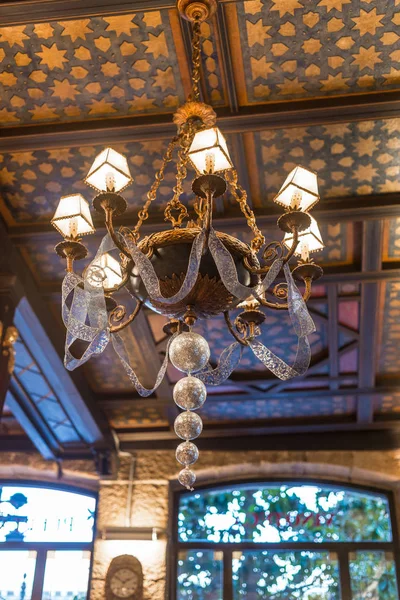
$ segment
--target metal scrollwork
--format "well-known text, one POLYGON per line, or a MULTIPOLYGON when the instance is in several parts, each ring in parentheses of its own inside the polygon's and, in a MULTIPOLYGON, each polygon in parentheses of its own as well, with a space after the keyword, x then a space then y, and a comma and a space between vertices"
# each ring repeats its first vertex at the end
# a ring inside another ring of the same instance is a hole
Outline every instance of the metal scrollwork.
POLYGON ((262 259, 266 262, 273 262, 274 260, 282 258, 284 253, 284 248, 282 242, 276 241, 271 241, 265 248, 262 254, 262 259))
POLYGON ((139 300, 133 312, 124 320, 127 311, 125 306, 121 305, 116 306, 110 313, 108 319, 111 333, 115 333, 120 331, 133 322, 140 310, 143 304, 143 301, 139 300))
POLYGON ((273 289, 273 295, 277 298, 281 299, 282 300, 287 300, 288 296, 288 288, 287 284, 282 282, 282 283, 277 284, 273 289))

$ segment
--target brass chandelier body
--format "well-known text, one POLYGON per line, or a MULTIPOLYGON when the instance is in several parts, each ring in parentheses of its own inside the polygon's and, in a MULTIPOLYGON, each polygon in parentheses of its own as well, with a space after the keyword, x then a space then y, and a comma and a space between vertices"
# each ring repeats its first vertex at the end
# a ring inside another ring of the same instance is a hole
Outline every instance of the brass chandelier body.
MULTIPOLYGON (((173 115, 178 133, 170 142, 134 227, 115 230, 114 220, 126 210, 127 204, 122 195, 113 172, 131 181, 128 167, 113 167, 110 151, 105 160, 106 187, 92 184, 96 173, 95 162, 85 181, 100 191, 93 200, 93 208, 104 216, 107 235, 97 256, 80 279, 74 272, 74 262, 88 255, 80 234, 94 232, 84 198, 74 199, 81 208, 65 210, 70 197, 64 197, 64 209, 59 208, 52 222, 65 237, 55 250, 67 261, 67 276, 63 286, 63 316, 67 329, 66 368, 75 368, 93 354, 99 354, 111 339, 137 390, 145 396, 154 390, 144 390, 131 368, 124 353, 120 335, 134 320, 144 305, 170 318, 165 330, 172 336, 169 352, 173 364, 188 375, 174 391, 174 401, 186 411, 174 429, 184 441, 177 450, 177 458, 184 468, 179 477, 182 484, 191 489, 195 477, 189 466, 197 460, 198 450, 191 441, 201 432, 201 419, 193 411, 204 402, 206 393, 202 386, 223 381, 234 368, 233 352, 249 347, 269 369, 274 359, 254 344, 266 317, 263 308, 294 313, 298 304, 310 298, 312 282, 322 276, 322 270, 308 255, 315 247, 304 244, 315 222, 308 213, 310 201, 304 210, 302 203, 312 186, 298 182, 294 176, 278 197, 282 199, 290 186, 290 201, 280 201, 284 209, 277 226, 285 235, 285 240, 266 243, 228 154, 225 142, 216 126, 216 114, 212 108, 201 101, 200 89, 201 61, 201 23, 215 12, 215 0, 178 0, 180 15, 192 22, 192 92, 186 103, 173 115), (213 381, 209 374, 214 370, 205 366, 209 356, 202 357, 200 374, 194 377, 197 369, 188 367, 192 352, 205 350, 198 338, 184 338, 199 319, 204 319, 222 314, 234 342, 221 359, 213 381), (250 246, 229 234, 212 230, 213 202, 227 191, 236 200, 252 233, 250 246), (172 196, 164 211, 165 220, 171 224, 169 229, 141 238, 141 228, 148 216, 168 166, 176 157, 176 173, 172 196), (190 215, 181 199, 189 165, 197 170, 191 187, 195 196, 194 213, 190 215), (203 152, 204 166, 199 170, 195 153, 198 134, 215 134, 215 147, 203 152), (120 288, 127 288, 136 301, 135 309, 129 315, 125 306, 116 300, 120 288), (155 275, 159 293, 151 293, 142 265, 142 256, 153 279, 155 275), (283 268, 287 283, 276 284, 267 294, 265 281, 272 282, 283 268), (235 275, 232 286, 224 279, 222 264, 233 266, 235 275), (192 264, 197 264, 196 276, 183 297, 181 292, 185 287, 192 264), (293 299, 293 278, 303 283, 304 291, 293 299), (288 268, 290 259, 298 253, 303 233, 301 258, 293 269, 288 268), (114 267, 104 257, 113 251, 118 253, 118 265, 114 267), (228 168, 218 169, 216 153, 229 163, 228 168), (230 312, 240 305, 241 311, 232 322, 230 312), (175 363, 173 358, 179 340, 181 345, 175 363), (242 291, 247 288, 249 298, 245 299, 242 291), (106 276, 113 270, 115 278, 106 276)), ((275 373, 283 378, 294 376, 300 372, 277 359, 275 373)), ((314 190, 314 203, 320 198, 314 190)), ((302 340, 306 334, 295 331, 302 340)), ((299 166, 310 177, 317 177, 299 166)), ((161 381, 166 365, 157 382, 161 381)), ((315 249, 322 247, 319 240, 315 249)))

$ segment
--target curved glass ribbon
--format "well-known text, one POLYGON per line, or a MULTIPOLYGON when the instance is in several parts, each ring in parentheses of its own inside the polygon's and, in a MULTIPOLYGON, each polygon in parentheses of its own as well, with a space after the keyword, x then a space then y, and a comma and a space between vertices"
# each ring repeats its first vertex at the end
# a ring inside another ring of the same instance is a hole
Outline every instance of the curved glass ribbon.
POLYGON ((127 374, 140 396, 146 397, 152 394, 160 385, 165 375, 167 369, 169 357, 169 348, 172 341, 178 334, 176 333, 169 339, 166 350, 166 354, 160 369, 158 373, 154 387, 150 389, 144 387, 141 383, 138 377, 132 368, 129 363, 129 358, 124 341, 121 335, 117 333, 111 335, 112 344, 115 350, 122 363, 123 366, 127 374))
POLYGON ((166 298, 161 293, 159 280, 150 259, 140 251, 134 243, 127 236, 124 241, 133 260, 140 276, 149 295, 154 301, 165 304, 174 304, 181 301, 189 294, 196 282, 198 275, 203 249, 205 234, 203 229, 195 239, 192 246, 185 278, 179 291, 173 296, 166 298))
POLYGON ((244 285, 239 282, 237 273, 237 269, 233 259, 230 253, 225 247, 218 237, 214 229, 211 227, 209 238, 209 248, 217 267, 221 279, 227 290, 237 298, 243 300, 252 294, 257 298, 261 291, 268 289, 276 278, 283 265, 283 259, 277 259, 273 262, 269 271, 260 283, 256 286, 252 288, 244 285))
POLYGON ((66 335, 64 365, 68 370, 72 370, 82 365, 94 354, 99 354, 103 352, 109 341, 110 335, 107 322, 104 294, 102 288, 88 288, 83 279, 73 273, 67 273, 62 284, 62 317, 67 331, 66 335), (77 339, 89 344, 80 359, 75 358, 71 353, 70 348, 77 339), (68 301, 73 293, 71 304, 68 308, 68 301))
POLYGON ((216 368, 212 369, 211 365, 209 365, 203 370, 196 374, 197 377, 207 385, 217 386, 226 381, 237 366, 241 359, 243 351, 243 346, 237 342, 235 342, 223 350, 221 354, 216 368))
POLYGON ((315 331, 315 325, 308 311, 305 303, 294 281, 289 267, 286 263, 284 267, 284 272, 288 288, 288 309, 291 322, 298 337, 298 345, 295 360, 291 367, 260 342, 256 340, 249 341, 249 345, 256 357, 276 376, 282 380, 287 380, 305 373, 309 367, 311 356, 311 351, 309 342, 307 336, 315 331))

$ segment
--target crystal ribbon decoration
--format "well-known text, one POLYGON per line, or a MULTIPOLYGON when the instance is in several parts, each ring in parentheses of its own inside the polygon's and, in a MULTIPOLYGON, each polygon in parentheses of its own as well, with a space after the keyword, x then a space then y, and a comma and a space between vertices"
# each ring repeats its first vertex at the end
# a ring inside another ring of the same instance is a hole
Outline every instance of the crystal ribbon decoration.
POLYGON ((122 336, 117 333, 111 334, 111 340, 114 348, 129 378, 141 397, 149 397, 160 385, 165 375, 168 366, 169 346, 177 334, 175 334, 169 339, 164 360, 158 373, 154 387, 150 389, 144 387, 141 383, 135 372, 130 365, 128 355, 122 336))
POLYGON ((294 363, 291 367, 261 343, 254 339, 249 341, 249 345, 256 357, 275 375, 282 380, 287 380, 305 373, 308 369, 311 357, 311 351, 309 342, 307 336, 315 331, 315 326, 313 321, 309 314, 305 303, 294 281, 289 267, 286 263, 284 267, 284 272, 288 288, 288 309, 291 321, 298 338, 298 345, 294 363))
POLYGON ((248 296, 252 294, 256 297, 262 290, 267 290, 276 278, 283 265, 283 259, 276 259, 272 264, 270 269, 264 279, 253 288, 244 285, 239 282, 237 274, 237 270, 233 259, 231 255, 219 239, 214 229, 211 227, 209 238, 209 248, 218 269, 219 274, 223 283, 227 290, 237 298, 244 301, 248 296))
POLYGON ((97 289, 87 285, 82 278, 73 273, 67 273, 62 283, 62 317, 67 331, 66 335, 64 363, 66 368, 71 371, 85 363, 92 355, 102 353, 108 344, 110 335, 107 323, 104 294, 102 288, 97 289), (80 340, 89 343, 80 359, 75 358, 69 349, 76 340, 80 340), (70 309, 67 302, 72 293, 72 299, 70 309))
POLYGON ((203 370, 196 374, 197 377, 207 385, 217 386, 226 381, 240 362, 244 347, 239 342, 235 342, 223 350, 220 356, 217 367, 213 369, 210 364, 203 370))
POLYGON ((174 304, 181 301, 189 294, 197 280, 202 254, 205 236, 205 232, 203 229, 195 239, 192 246, 186 276, 179 291, 173 296, 166 298, 161 294, 159 280, 155 272, 152 264, 149 258, 141 252, 133 242, 127 236, 124 240, 127 247, 147 291, 152 300, 158 302, 165 304, 174 304))

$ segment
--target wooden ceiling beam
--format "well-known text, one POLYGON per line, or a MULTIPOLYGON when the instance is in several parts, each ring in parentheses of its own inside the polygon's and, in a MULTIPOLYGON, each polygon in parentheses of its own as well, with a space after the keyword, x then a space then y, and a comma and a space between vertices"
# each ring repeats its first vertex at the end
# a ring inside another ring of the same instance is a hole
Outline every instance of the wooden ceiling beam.
MULTIPOLYGON (((359 365, 359 387, 375 388, 376 366, 378 351, 379 302, 380 283, 368 281, 362 282, 361 301, 360 328, 359 365)), ((381 269, 382 261, 383 221, 375 221, 363 223, 362 262, 362 271, 367 274, 381 269)), ((361 423, 370 423, 373 419, 373 395, 369 395, 358 400, 357 420, 361 423)))
MULTIPOLYGON (((380 386, 372 389, 367 387, 363 389, 356 387, 341 388, 336 390, 326 388, 322 389, 309 388, 307 389, 294 389, 277 392, 272 392, 266 395, 259 392, 254 392, 251 398, 243 394, 209 394, 207 400, 207 404, 223 402, 236 402, 234 401, 246 402, 250 401, 255 402, 259 401, 268 402, 285 399, 296 400, 302 401, 308 398, 328 398, 353 396, 357 398, 361 397, 365 397, 373 393, 378 398, 399 393, 399 386, 392 386, 380 386)), ((151 398, 145 399, 127 395, 121 396, 111 399, 104 395, 100 395, 98 401, 99 405, 103 410, 107 411, 111 410, 140 409, 150 408, 155 409, 164 408, 172 401, 168 398, 151 398)), ((329 379, 326 384, 329 386, 329 379)))
MULTIPOLYGON (((359 121, 369 119, 379 119, 400 117, 400 90, 385 92, 339 96, 262 104, 249 107, 241 107, 237 113, 232 113, 230 108, 216 108, 218 119, 218 125, 225 134, 244 133, 287 127, 322 125, 331 123, 359 121)), ((89 120, 81 122, 56 123, 39 125, 25 125, 2 128, 0 132, 0 153, 30 151, 61 147, 70 147, 95 144, 104 145, 171 138, 176 134, 176 127, 173 123, 171 114, 160 114, 89 120)))
MULTIPOLYGON (((169 9, 176 7, 176 0, 133 0, 120 0, 113 2, 106 0, 86 0, 82 3, 78 0, 53 0, 49 1, 37 0, 13 0, 0 3, 0 21, 3 26, 17 25, 54 20, 76 19, 77 18, 124 14, 135 12, 169 9)), ((240 0, 219 0, 219 3, 230 2, 236 2, 240 0)))
MULTIPOLYGON (((400 431, 397 423, 375 423, 371 425, 361 425, 353 422, 343 423, 326 422, 322 423, 309 423, 302 425, 293 424, 293 422, 278 427, 270 426, 261 427, 256 424, 241 428, 211 429, 204 428, 202 435, 197 441, 200 452, 208 450, 214 451, 273 450, 320 451, 339 450, 384 450, 400 448, 400 431)), ((147 450, 145 451, 175 449, 178 441, 173 432, 153 432, 142 433, 128 433, 118 432, 121 451, 147 450)))
MULTIPOLYGON (((388 193, 384 194, 352 196, 332 199, 323 199, 312 213, 319 223, 338 223, 371 220, 380 220, 400 217, 400 193, 388 193)), ((16 245, 32 242, 51 244, 59 242, 59 236, 48 220, 26 225, 12 225, 8 231, 9 236, 16 245)), ((245 218, 238 208, 234 207, 226 211, 222 217, 218 214, 214 215, 213 222, 214 228, 228 233, 246 230, 245 218)), ((277 227, 277 221, 281 213, 278 207, 270 201, 266 206, 253 209, 256 217, 258 226, 262 229, 276 227, 276 237, 280 237, 280 231, 277 227)), ((149 219, 143 223, 141 230, 143 234, 147 234, 166 229, 165 221, 151 214, 149 219)), ((132 227, 137 218, 136 212, 128 212, 115 220, 116 227, 123 226, 132 227)), ((96 229, 96 234, 99 238, 105 235, 105 229, 104 220, 94 215, 94 225, 96 229)), ((346 267, 342 267, 341 271, 345 271, 346 267)))

